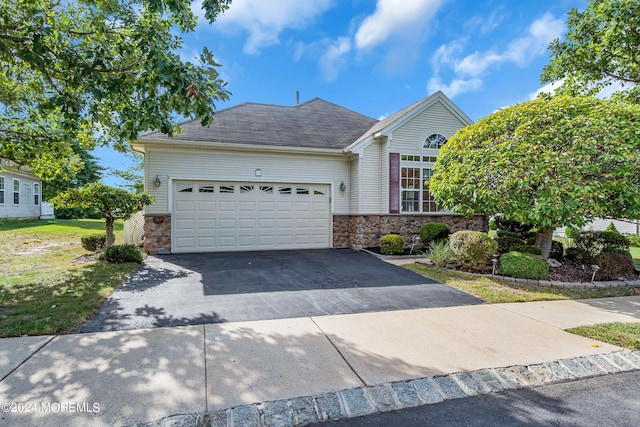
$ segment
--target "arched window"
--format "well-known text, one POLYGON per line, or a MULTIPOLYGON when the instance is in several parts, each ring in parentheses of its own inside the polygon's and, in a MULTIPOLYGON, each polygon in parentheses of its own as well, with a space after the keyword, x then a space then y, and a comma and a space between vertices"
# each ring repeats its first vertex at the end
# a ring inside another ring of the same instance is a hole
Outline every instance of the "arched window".
POLYGON ((442 147, 447 141, 446 137, 440 134, 432 134, 426 138, 423 144, 423 148, 429 148, 438 149, 442 147))

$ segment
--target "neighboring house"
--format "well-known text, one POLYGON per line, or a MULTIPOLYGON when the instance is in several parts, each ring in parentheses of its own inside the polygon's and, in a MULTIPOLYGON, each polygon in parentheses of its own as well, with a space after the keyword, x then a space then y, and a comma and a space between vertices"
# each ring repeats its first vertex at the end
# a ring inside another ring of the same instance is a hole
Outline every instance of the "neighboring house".
POLYGON ((29 218, 39 218, 41 215, 41 200, 42 182, 40 178, 30 173, 19 168, 5 165, 0 165, 0 218, 24 219, 29 218))
POLYGON ((145 249, 150 253, 169 253, 246 250, 378 246, 380 237, 389 233, 401 233, 408 245, 425 222, 445 222, 455 231, 461 229, 486 229, 486 219, 480 216, 469 218, 442 211, 434 202, 428 187, 431 169, 440 148, 455 131, 473 122, 440 91, 383 120, 379 121, 317 98, 296 106, 281 106, 247 103, 218 111, 211 126, 204 127, 196 120, 181 124, 184 132, 172 138, 156 132, 144 135, 132 143, 133 149, 145 155, 145 189, 156 197, 154 203, 146 208, 145 227, 145 249))
MULTIPOLYGON (((597 231, 604 231, 612 222, 619 233, 640 235, 640 220, 604 219, 598 218, 582 227, 582 230, 586 231, 590 230, 597 231)), ((557 229, 554 234, 560 237, 564 237, 566 236, 565 232, 566 228, 562 227, 557 229)))

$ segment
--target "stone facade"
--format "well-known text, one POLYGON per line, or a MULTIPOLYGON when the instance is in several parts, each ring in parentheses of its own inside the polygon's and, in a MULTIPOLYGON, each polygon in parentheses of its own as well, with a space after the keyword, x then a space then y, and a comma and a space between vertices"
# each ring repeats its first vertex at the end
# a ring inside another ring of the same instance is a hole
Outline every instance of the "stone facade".
POLYGON ((154 214, 145 214, 144 234, 145 236, 143 250, 150 255, 161 254, 167 254, 171 253, 171 215, 169 214, 162 215, 154 214))
POLYGON ((469 229, 469 230, 488 231, 488 223, 486 217, 478 215, 469 218, 459 215, 419 215, 414 214, 410 215, 333 215, 333 247, 380 247, 380 237, 387 234, 400 234, 404 239, 406 247, 411 246, 413 236, 419 235, 419 230, 423 224, 437 222, 447 224, 452 232, 469 229))

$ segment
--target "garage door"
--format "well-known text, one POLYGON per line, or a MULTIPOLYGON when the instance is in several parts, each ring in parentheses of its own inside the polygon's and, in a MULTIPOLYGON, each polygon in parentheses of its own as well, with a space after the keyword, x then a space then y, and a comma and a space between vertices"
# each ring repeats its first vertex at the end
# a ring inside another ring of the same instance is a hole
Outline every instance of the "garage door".
POLYGON ((172 227, 172 252, 193 252, 311 248, 330 248, 331 225, 330 185, 301 184, 183 181, 174 181, 172 227))

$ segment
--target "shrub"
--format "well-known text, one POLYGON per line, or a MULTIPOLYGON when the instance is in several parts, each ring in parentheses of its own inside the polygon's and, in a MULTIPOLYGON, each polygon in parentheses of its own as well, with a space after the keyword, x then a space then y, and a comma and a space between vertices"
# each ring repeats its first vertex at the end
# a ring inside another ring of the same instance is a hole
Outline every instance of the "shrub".
POLYGON ((566 226, 565 233, 566 237, 573 239, 577 238, 580 234, 580 230, 577 228, 573 226, 568 226, 567 228, 566 226))
POLYGON ((564 247, 561 241, 552 240, 550 255, 550 259, 551 258, 558 260, 559 260, 563 259, 564 255, 564 247))
POLYGON ((494 218, 498 229, 501 230, 516 233, 524 238, 530 237, 533 226, 504 218, 502 215, 496 215, 494 218))
POLYGON ((501 256, 499 262, 498 273, 504 275, 518 278, 522 278, 542 280, 547 280, 549 267, 546 261, 540 257, 536 255, 518 252, 509 252, 501 256))
POLYGON ((450 230, 448 226, 442 223, 429 223, 423 225, 420 229, 420 238, 423 244, 426 245, 433 241, 447 238, 450 234, 450 230))
POLYGON ((566 249, 566 253, 565 257, 567 260, 581 264, 591 264, 591 256, 588 251, 577 247, 570 247, 566 249))
POLYGON ((496 219, 490 219, 488 223, 488 226, 490 230, 497 230, 497 224, 495 220, 496 219))
POLYGON ((616 227, 615 226, 613 222, 610 222, 610 223, 605 230, 605 231, 613 233, 620 234, 616 227))
POLYGON ((380 239, 381 247, 381 253, 385 255, 397 255, 402 254, 404 246, 404 240, 402 236, 395 234, 389 234, 384 236, 380 239))
POLYGON ((106 240, 106 234, 94 234, 90 235, 81 237, 81 243, 83 248, 88 251, 92 252, 96 252, 104 248, 106 240))
POLYGON ((603 253, 611 252, 614 253, 618 253, 628 257, 632 259, 632 256, 629 250, 627 250, 620 248, 612 248, 603 253))
POLYGON ((508 230, 498 229, 496 233, 497 237, 511 237, 519 239, 524 242, 524 238, 522 234, 517 232, 510 231, 508 230))
POLYGON ((626 237, 616 232, 602 231, 587 231, 581 232, 578 237, 573 240, 576 247, 585 251, 589 254, 591 260, 598 256, 600 253, 618 249, 627 250, 629 249, 629 243, 626 238, 626 237))
POLYGON ((601 269, 596 274, 596 280, 617 280, 617 279, 635 271, 632 259, 620 253, 614 252, 604 252, 596 257, 595 262, 601 269))
POLYGON ((523 245, 524 241, 520 238, 508 235, 506 236, 502 235, 504 236, 499 236, 495 238, 498 246, 498 253, 504 253, 508 252, 511 247, 515 245, 523 245))
POLYGON ((447 241, 443 240, 437 241, 432 241, 429 246, 426 256, 434 263, 437 268, 442 268, 444 267, 455 259, 455 255, 449 246, 447 241))
POLYGON ((498 246, 497 242, 492 239, 485 233, 475 231, 463 230, 452 234, 449 241, 449 246, 454 253, 457 260, 467 267, 473 270, 481 270, 495 253, 498 246))
POLYGON ((625 236, 629 242, 630 246, 640 247, 640 236, 631 234, 630 234, 625 235, 625 236))
POLYGON ((129 244, 124 244, 122 245, 113 245, 106 248, 103 253, 101 258, 109 262, 116 263, 122 263, 133 262, 140 263, 143 259, 143 255, 141 251, 137 246, 129 244))
POLYGON ((536 255, 541 255, 541 249, 536 246, 532 245, 525 245, 519 244, 521 245, 512 245, 509 250, 510 252, 513 251, 522 253, 526 253, 536 255))

